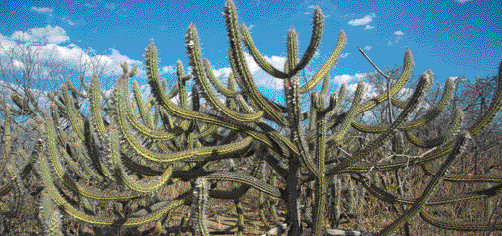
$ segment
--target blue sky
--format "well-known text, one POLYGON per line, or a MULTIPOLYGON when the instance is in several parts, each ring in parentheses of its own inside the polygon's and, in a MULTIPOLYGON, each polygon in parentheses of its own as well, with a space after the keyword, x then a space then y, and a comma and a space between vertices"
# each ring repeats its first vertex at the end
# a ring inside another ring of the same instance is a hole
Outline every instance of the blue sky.
MULTIPOLYGON (((414 73, 418 75, 430 68, 435 73, 437 81, 443 84, 447 78, 465 75, 469 79, 496 75, 502 56, 502 0, 411 0, 369 1, 365 0, 349 1, 269 1, 255 0, 245 1, 235 0, 240 23, 246 24, 258 49, 272 64, 281 69, 286 58, 286 32, 292 25, 299 34, 299 51, 301 56, 307 48, 311 35, 312 16, 315 5, 319 5, 325 16, 324 32, 318 52, 305 71, 309 79, 321 66, 335 47, 337 36, 342 28, 347 34, 347 43, 340 59, 331 72, 333 89, 341 83, 355 84, 367 73, 374 70, 356 47, 360 47, 382 69, 387 66, 401 65, 407 47, 413 52, 415 64, 414 73)), ((184 44, 184 35, 189 24, 193 22, 197 28, 202 46, 202 53, 211 63, 216 76, 227 76, 230 70, 226 52, 228 44, 223 14, 224 1, 191 0, 186 1, 158 1, 145 4, 140 1, 11 1, 3 4, 4 17, 0 18, 0 44, 7 49, 27 43, 38 43, 42 59, 47 58, 50 51, 53 58, 69 68, 77 68, 80 55, 87 49, 95 53, 85 57, 91 60, 101 59, 107 65, 104 72, 105 80, 114 81, 121 73, 120 63, 124 61, 141 68, 136 78, 142 85, 146 81, 143 54, 152 39, 158 48, 162 77, 174 79, 176 64, 178 58, 184 63, 186 73, 190 71, 184 44)), ((247 53, 248 64, 259 88, 266 93, 282 92, 282 84, 259 69, 247 53)), ((0 50, 0 60, 6 57, 0 50)), ((17 63, 19 69, 23 64, 17 63)))

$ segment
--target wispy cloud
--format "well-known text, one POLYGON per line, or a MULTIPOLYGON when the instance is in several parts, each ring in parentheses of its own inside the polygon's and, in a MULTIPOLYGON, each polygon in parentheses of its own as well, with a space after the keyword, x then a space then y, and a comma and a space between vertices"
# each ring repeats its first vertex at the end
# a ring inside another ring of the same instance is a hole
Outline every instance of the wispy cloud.
POLYGON ((355 26, 366 25, 372 22, 372 18, 377 16, 373 13, 371 15, 367 15, 363 18, 351 20, 347 23, 350 25, 355 26))
POLYGON ((33 11, 40 13, 52 13, 53 11, 53 9, 46 7, 40 7, 32 6, 30 9, 33 11))
POLYGON ((394 34, 397 35, 403 35, 405 34, 401 31, 395 31, 394 34))
POLYGON ((370 46, 366 46, 363 48, 367 51, 371 50, 372 47, 370 46))

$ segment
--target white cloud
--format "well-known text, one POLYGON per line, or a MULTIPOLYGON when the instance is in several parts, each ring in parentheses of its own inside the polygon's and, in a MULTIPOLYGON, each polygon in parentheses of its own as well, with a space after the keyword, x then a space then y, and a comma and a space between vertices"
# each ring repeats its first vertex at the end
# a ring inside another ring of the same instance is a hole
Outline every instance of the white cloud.
POLYGON ((338 75, 334 76, 333 80, 334 80, 335 83, 341 84, 345 84, 351 81, 352 81, 353 77, 353 76, 346 74, 341 74, 343 75, 338 75))
POLYGON ((370 46, 366 46, 363 48, 367 51, 371 50, 372 47, 370 46))
MULTIPOLYGON (((93 71, 90 65, 97 63, 102 66, 106 63, 102 77, 119 77, 122 73, 122 69, 120 65, 124 61, 128 63, 130 68, 138 64, 138 76, 145 76, 146 72, 141 61, 131 59, 127 56, 123 55, 116 49, 110 49, 111 54, 96 55, 90 56, 97 53, 91 48, 85 51, 78 46, 72 43, 67 46, 58 45, 69 40, 64 30, 58 27, 48 26, 44 28, 33 28, 25 32, 19 31, 14 32, 11 37, 4 36, 0 34, 0 62, 13 65, 6 69, 14 72, 23 71, 27 65, 22 63, 28 63, 23 58, 18 56, 25 54, 26 47, 30 47, 32 51, 37 53, 37 56, 33 62, 36 71, 40 71, 42 78, 52 78, 48 75, 55 69, 51 67, 52 63, 61 65, 61 67, 68 71, 63 75, 69 75, 76 72, 81 72, 83 66, 85 65, 87 69, 85 76, 90 77, 93 71), (50 43, 42 44, 32 44, 40 40, 43 40, 50 43), (10 58, 12 49, 14 57, 10 58)), ((164 69, 166 73, 170 71, 168 69, 164 69)))
MULTIPOLYGON (((279 79, 273 77, 261 69, 258 64, 254 61, 253 57, 246 52, 245 53, 245 59, 247 63, 249 69, 257 87, 261 87, 266 88, 277 90, 283 90, 283 80, 279 79)), ((284 66, 286 59, 285 57, 274 56, 270 57, 264 56, 265 60, 271 64, 271 65, 280 70, 282 70, 284 66)))
POLYGON ((171 74, 175 74, 176 72, 176 70, 174 66, 172 65, 168 65, 170 66, 166 66, 162 67, 161 74, 165 74, 166 73, 171 74))
POLYGON ((400 36, 405 34, 401 31, 395 31, 394 34, 396 35, 400 35, 400 36))
POLYGON ((32 6, 30 9, 36 12, 41 13, 49 13, 53 12, 53 9, 45 7, 38 7, 32 6))
POLYGON ((248 31, 249 31, 256 25, 251 24, 251 25, 247 27, 248 31))
POLYGON ((371 15, 367 15, 363 18, 351 20, 348 23, 348 24, 353 26, 366 25, 372 22, 372 18, 376 16, 373 12, 371 15))
POLYGON ((30 29, 26 32, 20 31, 16 31, 12 34, 11 38, 19 41, 28 42, 44 42, 58 44, 65 42, 69 40, 69 38, 66 34, 65 30, 58 26, 53 27, 48 25, 44 28, 34 28, 30 29))
POLYGON ((375 28, 374 26, 370 26, 368 23, 364 29, 365 30, 367 30, 375 28))

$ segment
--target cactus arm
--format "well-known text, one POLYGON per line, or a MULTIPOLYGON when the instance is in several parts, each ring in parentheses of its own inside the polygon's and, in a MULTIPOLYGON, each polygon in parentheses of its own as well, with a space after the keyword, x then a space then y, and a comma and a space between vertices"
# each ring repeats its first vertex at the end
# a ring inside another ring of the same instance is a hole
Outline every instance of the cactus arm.
POLYGON ((497 83, 497 86, 493 95, 493 96, 492 100, 488 109, 483 115, 474 125, 469 128, 469 132, 474 136, 477 136, 485 127, 487 125, 492 122, 495 117, 495 115, 499 112, 502 107, 502 60, 499 66, 499 67, 497 83))
MULTIPOLYGON (((496 113, 501 109, 502 105, 502 61, 499 66, 499 69, 497 81, 497 87, 496 89, 489 107, 485 114, 483 114, 479 120, 468 129, 472 137, 476 137, 486 125, 490 123, 494 118, 496 113)), ((434 150, 434 151, 426 154, 419 162, 419 165, 436 159, 442 157, 448 153, 453 147, 454 142, 449 142, 448 145, 445 145, 444 148, 434 150)))
POLYGON ((338 129, 328 140, 328 142, 333 142, 336 144, 340 142, 347 132, 349 128, 349 126, 352 122, 354 119, 362 99, 365 86, 363 81, 360 81, 356 90, 353 102, 352 103, 351 107, 348 113, 344 118, 342 122, 340 127, 338 129))
MULTIPOLYGON (((406 83, 408 82, 411 75, 412 69, 414 65, 412 52, 408 49, 407 49, 405 53, 405 55, 403 65, 403 71, 401 74, 400 78, 396 81, 391 89, 390 94, 390 96, 392 96, 403 88, 406 83)), ((373 108, 384 101, 388 98, 388 94, 386 90, 385 92, 365 103, 360 107, 358 113, 361 113, 369 110, 373 108)))
POLYGON ((285 73, 278 70, 266 61, 265 59, 256 47, 248 30, 245 24, 243 23, 240 28, 240 32, 242 36, 243 41, 245 45, 248 49, 250 53, 253 58, 262 69, 273 76, 277 78, 284 79, 288 77, 288 74, 285 73))
POLYGON ((69 95, 68 88, 67 90, 66 86, 62 85, 61 88, 63 90, 63 94, 65 99, 65 103, 68 113, 69 118, 73 128, 78 135, 80 139, 80 140, 84 141, 85 139, 83 132, 83 124, 82 119, 79 113, 78 115, 75 105, 74 107, 74 102, 73 98, 69 95))
MULTIPOLYGON (((446 109, 453 94, 454 88, 454 82, 452 78, 448 78, 445 84, 445 87, 443 92, 442 97, 437 106, 430 110, 423 116, 410 122, 403 124, 399 129, 403 131, 406 131, 420 127, 431 121, 441 112, 446 109)), ((352 127, 362 132, 377 133, 383 132, 385 130, 390 126, 384 125, 374 126, 364 125, 358 122, 354 121, 352 123, 352 127)), ((408 102, 403 102, 398 106, 404 105, 403 109, 408 102)))
MULTIPOLYGON (((223 94, 225 97, 229 98, 233 98, 240 93, 236 92, 235 89, 232 90, 223 86, 214 75, 212 71, 210 61, 206 58, 204 58, 204 66, 205 72, 209 79, 211 83, 219 93, 223 94)), ((227 83, 231 84, 231 81, 227 83)), ((229 81, 231 80, 230 78, 229 81)))
POLYGON ((240 173, 235 173, 223 171, 219 171, 221 172, 216 172, 204 177, 208 180, 230 181, 244 184, 249 185, 260 191, 273 197, 278 198, 282 196, 278 188, 252 176, 240 173))
POLYGON ((153 129, 153 123, 151 111, 149 109, 147 110, 145 102, 143 101, 138 83, 135 79, 133 82, 133 92, 139 112, 141 118, 148 128, 153 129))
POLYGON ((202 59, 199 42, 198 34, 194 24, 191 24, 188 28, 186 36, 186 47, 190 60, 190 66, 195 69, 193 71, 195 79, 200 87, 201 87, 206 99, 210 102, 212 106, 220 112, 224 114, 236 122, 251 122, 260 119, 263 114, 263 111, 259 111, 251 114, 243 114, 233 111, 229 109, 221 103, 212 90, 210 84, 207 80, 203 65, 202 64, 202 59))
POLYGON ((435 187, 440 182, 441 178, 446 173, 447 169, 455 159, 463 154, 468 144, 470 137, 469 133, 463 132, 457 139, 454 147, 447 159, 443 162, 441 166, 437 172, 429 182, 422 194, 416 201, 412 207, 407 210, 404 214, 387 226, 376 235, 380 236, 387 235, 391 233, 401 225, 407 221, 413 216, 420 211, 420 210, 427 201, 431 195, 435 187))
POLYGON ((346 41, 346 36, 343 30, 341 30, 338 36, 337 43, 336 47, 335 48, 330 56, 320 69, 317 72, 312 79, 309 80, 305 85, 300 88, 300 93, 305 93, 311 90, 331 69, 336 63, 345 45, 346 41))
POLYGON ((426 140, 421 139, 415 136, 409 131, 405 133, 408 140, 413 144, 419 147, 426 148, 430 148, 438 146, 444 143, 449 140, 458 133, 462 124, 463 120, 463 113, 461 109, 457 108, 455 112, 455 116, 451 123, 450 127, 445 134, 432 139, 426 140))
POLYGON ((392 124, 387 131, 380 135, 377 139, 372 141, 366 148, 357 151, 353 156, 343 160, 342 162, 338 164, 333 168, 327 171, 327 175, 335 174, 341 171, 354 164, 375 150, 382 145, 385 141, 389 139, 395 131, 406 119, 413 110, 415 110, 418 105, 426 95, 425 93, 428 89, 430 85, 431 78, 428 72, 423 73, 419 82, 412 96, 412 98, 405 109, 402 111, 398 117, 392 124))
POLYGON ((53 182, 49 169, 49 164, 45 156, 41 155, 39 158, 39 163, 38 168, 41 174, 43 183, 54 202, 66 212, 75 218, 90 224, 106 226, 115 226, 128 227, 139 226, 149 222, 156 221, 168 211, 185 203, 186 199, 176 199, 157 210, 144 216, 121 219, 110 218, 90 215, 78 210, 69 203, 61 196, 53 182))
MULTIPOLYGON (((317 168, 319 169, 320 175, 319 179, 315 183, 315 194, 314 217, 313 222, 314 224, 313 229, 314 235, 321 235, 324 226, 323 226, 325 210, 325 205, 327 196, 327 183, 325 174, 326 140, 326 115, 324 103, 324 97, 319 97, 317 93, 313 93, 311 97, 312 105, 317 112, 316 129, 316 145, 315 152, 317 168)), ((333 105, 333 102, 330 103, 333 105)))
MULTIPOLYGON (((97 132, 99 138, 101 142, 105 142, 106 138, 106 134, 105 128, 101 114, 102 109, 101 108, 101 96, 99 92, 101 91, 100 88, 100 82, 96 75, 91 78, 89 94, 90 97, 89 100, 91 111, 91 118, 94 126, 97 132)), ((54 115, 53 118, 54 120, 54 115)))
POLYGON ((194 229, 193 229, 196 236, 210 236, 209 231, 207 226, 207 222, 206 213, 209 203, 209 198, 208 193, 209 185, 206 178, 202 177, 197 179, 195 183, 194 198, 192 205, 192 209, 191 220, 192 220, 194 229))
POLYGON ((58 208, 54 203, 51 197, 45 188, 41 193, 41 199, 40 197, 41 205, 39 215, 45 234, 46 235, 55 235, 62 236, 62 217, 63 217, 58 208))
POLYGON ((229 38, 232 57, 228 59, 234 60, 234 64, 237 69, 234 73, 240 78, 242 83, 245 87, 255 105, 254 107, 257 111, 262 110, 275 122, 282 126, 286 126, 286 121, 273 106, 265 100, 264 100, 262 96, 258 91, 254 83, 244 58, 243 50, 240 41, 237 16, 235 6, 233 0, 227 0, 225 4, 225 9, 224 13, 228 36, 229 38))
MULTIPOLYGON (((446 221, 440 220, 431 215, 423 210, 421 210, 419 214, 422 219, 427 223, 442 229, 460 231, 467 231, 471 232, 480 231, 488 231, 490 230, 490 226, 486 224, 467 223, 453 222, 450 220, 446 221)), ((502 231, 502 224, 498 223, 500 224, 494 224, 492 229, 496 231, 502 231)))

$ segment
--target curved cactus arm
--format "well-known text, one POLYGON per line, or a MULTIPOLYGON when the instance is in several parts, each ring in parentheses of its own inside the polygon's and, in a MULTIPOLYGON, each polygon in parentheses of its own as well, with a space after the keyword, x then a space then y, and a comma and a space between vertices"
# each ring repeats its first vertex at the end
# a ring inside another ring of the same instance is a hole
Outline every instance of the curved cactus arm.
POLYGON ((87 98, 87 94, 85 94, 81 92, 77 89, 74 86, 71 81, 67 76, 65 80, 65 81, 68 88, 71 92, 79 97, 83 98, 87 98))
POLYGON ((305 93, 311 90, 320 80, 324 78, 324 77, 332 68, 336 63, 345 45, 346 41, 346 36, 343 30, 341 30, 338 36, 337 43, 336 47, 335 48, 330 56, 320 69, 317 72, 305 85, 300 88, 300 93, 305 93))
POLYGON ((98 79, 96 75, 91 78, 89 94, 89 100, 91 111, 91 119, 99 138, 101 142, 106 142, 106 131, 101 112, 102 110, 101 105, 100 84, 99 77, 98 79))
POLYGON ((38 169, 42 177, 43 183, 54 202, 66 212, 70 215, 80 220, 90 224, 105 226, 112 226, 129 227, 140 226, 147 223, 158 220, 161 217, 168 211, 185 203, 186 199, 176 199, 157 210, 144 216, 127 218, 123 219, 95 216, 84 213, 73 206, 61 195, 54 184, 49 168, 49 163, 44 155, 40 155, 38 165, 38 169))
POLYGON ((9 179, 12 184, 12 189, 14 189, 14 197, 13 195, 14 200, 11 205, 13 205, 12 206, 11 210, 4 212, 5 211, 0 211, 0 215, 8 216, 9 217, 16 217, 20 210, 21 210, 21 206, 23 205, 22 201, 24 198, 25 193, 26 195, 26 188, 25 188, 21 177, 18 173, 18 172, 17 168, 13 165, 15 165, 12 158, 10 158, 9 162, 5 167, 5 171, 7 175, 5 177, 9 179))
MULTIPOLYGON (((357 181, 373 196, 381 200, 392 204, 399 203, 409 205, 414 205, 418 198, 407 198, 393 194, 379 187, 374 183, 369 180, 369 178, 361 176, 358 178, 353 178, 357 181)), ((461 201, 469 201, 478 200, 486 197, 482 195, 478 195, 471 193, 461 193, 451 197, 440 197, 428 200, 425 204, 427 206, 432 206, 443 205, 461 201)))
POLYGON ((488 109, 482 116, 474 125, 469 128, 469 132, 474 136, 477 136, 485 127, 487 125, 491 123, 495 117, 495 115, 499 112, 502 107, 502 60, 499 66, 499 68, 497 82, 497 86, 493 95, 493 96, 492 100, 488 109))
MULTIPOLYGON (((300 82, 298 76, 294 76, 291 78, 286 78, 284 81, 285 98, 288 109, 288 121, 291 128, 291 138, 298 148, 300 155, 299 154, 300 159, 306 166, 308 170, 314 174, 318 179, 322 175, 316 166, 308 148, 308 146, 303 129, 300 117, 302 112, 301 109, 299 86, 300 82)), ((287 73, 297 65, 298 59, 298 37, 296 31, 292 27, 288 30, 287 41, 287 62, 284 67, 287 73)))
MULTIPOLYGON (((324 23, 324 16, 322 10, 316 5, 313 16, 312 32, 311 39, 306 51, 299 62, 292 68, 288 72, 288 77, 296 75, 299 71, 304 69, 313 57, 317 49, 320 44, 322 36, 324 23)), ((320 77, 324 78, 324 74, 320 77)), ((310 90, 307 87, 306 90, 310 90)))
POLYGON ((138 83, 135 79, 133 82, 133 92, 139 112, 141 118, 148 128, 153 129, 153 119, 150 108, 148 110, 144 101, 143 101, 138 83))
MULTIPOLYGON (((124 118, 124 108, 122 102, 118 102, 116 119, 117 119, 121 133, 126 139, 130 147, 145 158, 157 162, 171 162, 181 160, 195 160, 209 156, 214 152, 223 154, 230 151, 241 150, 238 148, 243 148, 247 145, 233 144, 234 146, 217 147, 190 149, 169 154, 165 154, 154 152, 144 147, 137 138, 133 137, 133 134, 129 131, 128 122, 124 118)), ((117 83, 116 96, 119 101, 124 99, 126 85, 126 79, 123 75, 117 83)), ((248 146, 250 144, 251 138, 246 140, 248 146)))
POLYGON ((321 89, 320 95, 318 96, 322 97, 326 97, 327 95, 330 83, 330 73, 328 73, 330 72, 326 73, 323 79, 323 83, 321 89))
MULTIPOLYGON (((472 183, 476 182, 487 183, 498 183, 502 182, 502 177, 491 175, 493 174, 481 175, 475 175, 455 174, 451 174, 444 177, 444 181, 453 182, 467 182, 472 183)), ((424 166, 426 165, 422 165, 423 168, 428 168, 424 166)), ((426 173, 427 175, 431 175, 432 174, 426 173)), ((429 171, 430 173, 430 170, 426 170, 429 171)))
MULTIPOLYGON (((501 109, 502 105, 502 61, 499 67, 497 82, 497 87, 493 96, 489 107, 485 114, 482 115, 477 122, 470 127, 468 129, 472 137, 476 137, 486 125, 490 123, 494 118, 496 113, 501 109)), ((420 159, 419 164, 422 164, 442 157, 448 153, 453 147, 454 142, 449 142, 447 146, 445 144, 444 148, 434 150, 433 152, 428 153, 424 157, 420 159)))
MULTIPOLYGON (((19 149, 17 154, 20 158, 20 159, 24 160, 28 159, 28 163, 24 165, 20 172, 17 174, 22 178, 20 179, 25 179, 33 168, 34 163, 36 162, 36 158, 42 146, 42 141, 38 140, 34 147, 29 159, 26 156, 26 154, 23 149, 19 149)), ((0 197, 4 196, 10 192, 13 188, 13 184, 11 183, 6 183, 5 185, 0 187, 0 197)))
POLYGON ((147 50, 145 57, 147 68, 149 82, 153 93, 156 99, 165 110, 175 115, 185 119, 192 119, 216 125, 235 130, 240 130, 270 147, 272 151, 281 154, 282 152, 280 148, 269 138, 262 134, 254 130, 250 127, 240 123, 235 123, 229 122, 226 118, 208 114, 197 112, 181 109, 171 102, 166 95, 161 91, 158 79, 158 73, 156 49, 154 45, 150 44, 147 50))
POLYGON ((85 82, 85 78, 83 73, 80 73, 79 76, 80 82, 83 87, 85 91, 89 91, 89 87, 85 82))
POLYGON ((273 121, 282 126, 286 126, 287 122, 271 104, 266 101, 257 89, 244 58, 244 54, 240 40, 238 26, 238 21, 235 6, 233 0, 227 0, 225 4, 225 9, 224 13, 228 36, 230 43, 230 51, 232 55, 229 59, 234 61, 233 63, 236 68, 233 72, 240 78, 242 85, 240 83, 241 88, 245 87, 251 99, 255 103, 254 107, 257 112, 263 110, 267 116, 264 118, 270 117, 273 121))
POLYGON ((344 117, 342 122, 338 129, 336 130, 330 138, 328 138, 328 142, 334 142, 334 144, 338 144, 340 142, 347 132, 349 128, 349 126, 353 121, 356 115, 363 97, 365 86, 363 81, 359 81, 352 104, 350 109, 346 116, 344 117))
POLYGON ((242 39, 245 45, 248 49, 255 62, 265 71, 276 78, 284 79, 288 77, 288 74, 280 71, 278 70, 265 60, 265 59, 256 47, 248 30, 245 24, 243 23, 240 28, 240 32, 242 36, 242 39))
MULTIPOLYGON (((250 185, 244 184, 240 186, 227 191, 225 190, 209 190, 209 196, 213 198, 222 199, 236 199, 240 198, 249 191, 249 190, 252 186, 250 185)), ((250 175, 251 176, 255 178, 256 178, 259 173, 260 165, 259 167, 259 162, 257 161, 252 168, 250 175)), ((259 192, 262 193, 263 195, 263 192, 259 192)))
POLYGON ((186 39, 186 47, 190 60, 190 65, 193 69, 195 79, 200 87, 201 87, 207 101, 219 112, 223 113, 231 119, 236 122, 251 122, 260 119, 263 114, 263 111, 258 111, 254 113, 250 114, 245 114, 239 113, 229 109, 221 103, 217 97, 214 93, 210 84, 207 80, 206 75, 204 68, 202 64, 202 57, 199 42, 198 33, 196 28, 194 24, 192 24, 187 28, 186 39))
MULTIPOLYGON (((212 71, 211 65, 208 59, 204 57, 204 66, 205 72, 209 79, 211 83, 219 93, 223 94, 225 97, 229 98, 233 98, 240 93, 230 89, 223 86, 214 75, 212 71)), ((230 79, 227 79, 230 81, 227 83, 231 84, 230 79)))
POLYGON ((180 104, 183 109, 188 109, 188 103, 187 98, 188 100, 186 84, 187 80, 191 79, 191 77, 185 77, 185 73, 184 71, 183 64, 180 59, 179 61, 178 59, 176 68, 177 68, 176 72, 178 79, 178 83, 177 83, 179 99, 180 104))
POLYGON ((389 139, 398 128, 407 118, 411 112, 415 110, 419 103, 423 100, 430 85, 431 77, 430 79, 430 70, 423 73, 419 82, 417 86, 407 107, 402 111, 398 117, 392 124, 387 131, 382 134, 376 139, 371 142, 367 147, 361 150, 356 151, 353 156, 343 160, 333 168, 327 171, 326 175, 336 174, 357 162, 368 155, 382 145, 385 141, 389 139))
POLYGON ((79 113, 74 104, 74 100, 73 99, 70 95, 65 85, 62 85, 61 88, 62 89, 69 118, 73 128, 78 135, 80 139, 80 140, 84 141, 85 139, 83 132, 83 123, 82 118, 79 113))
POLYGON ((150 193, 156 191, 161 187, 165 185, 170 178, 173 170, 172 164, 167 168, 162 175, 154 179, 150 179, 146 181, 142 179, 141 181, 134 180, 133 178, 126 173, 126 168, 121 161, 120 157, 116 156, 114 160, 111 160, 115 163, 115 167, 119 174, 121 180, 126 186, 135 191, 143 194, 150 193))
POLYGON ((440 181, 454 160, 463 154, 468 144, 471 137, 468 132, 463 132, 457 139, 454 147, 447 158, 442 164, 440 168, 429 182, 422 194, 415 202, 413 206, 407 210, 404 214, 383 229, 376 235, 380 236, 383 235, 387 235, 391 233, 401 225, 407 221, 413 216, 420 211, 423 206, 427 201, 431 195, 435 187, 440 181))
POLYGON ((450 220, 446 221, 440 220, 431 215, 423 210, 421 210, 419 214, 422 219, 423 220, 428 223, 439 228, 448 230, 463 231, 473 232, 478 231, 490 231, 488 230, 502 231, 502 225, 501 223, 493 225, 492 229, 488 224, 484 224, 468 223, 453 222, 450 220))
MULTIPOLYGON (((412 69, 414 65, 412 52, 408 49, 406 49, 403 65, 403 71, 398 80, 394 84, 390 91, 390 96, 392 96, 402 89, 407 82, 408 82, 411 75, 412 69)), ((369 110, 373 108, 377 105, 388 99, 388 93, 386 90, 376 97, 368 101, 362 105, 359 109, 358 114, 369 110)))
POLYGON ((205 176, 206 180, 210 180, 229 181, 236 182, 244 184, 249 185, 262 192, 276 198, 281 198, 281 193, 278 188, 267 183, 261 180, 249 175, 241 173, 236 173, 223 171, 219 171, 205 176))
POLYGON ((110 158, 119 176, 123 183, 130 188, 135 191, 141 193, 150 193, 157 190, 161 187, 170 179, 173 169, 171 164, 157 179, 151 180, 146 183, 139 183, 131 178, 126 172, 124 166, 120 157, 119 136, 116 125, 112 120, 110 127, 110 139, 109 146, 110 158))
MULTIPOLYGON (((132 126, 136 130, 143 135, 149 138, 156 140, 169 140, 174 138, 180 135, 182 131, 179 127, 174 127, 171 132, 167 132, 159 130, 152 129, 144 125, 136 119, 129 104, 129 92, 126 87, 115 97, 116 101, 116 109, 117 115, 123 115, 127 117, 127 120, 132 126)), ((125 79, 124 83, 127 84, 127 79, 125 79)))
POLYGON ((61 162, 56 145, 54 127, 51 119, 47 118, 45 125, 45 129, 47 132, 45 139, 46 141, 45 149, 48 149, 47 154, 51 159, 53 168, 57 176, 62 180, 65 185, 73 191, 86 197, 94 199, 106 199, 110 200, 129 199, 136 198, 138 195, 125 192, 123 193, 111 193, 107 191, 100 191, 94 190, 90 188, 85 185, 81 185, 70 178, 66 175, 61 162))
POLYGON ((455 112, 455 116, 451 123, 450 127, 445 134, 442 135, 432 139, 426 140, 421 139, 415 136, 409 131, 406 132, 406 137, 410 142, 416 146, 424 148, 430 148, 438 146, 444 143, 450 139, 458 133, 460 129, 463 122, 463 118, 464 118, 462 110, 458 107, 455 112))
POLYGON ((97 172, 99 175, 97 179, 103 181, 103 177, 107 178, 108 179, 114 179, 109 168, 101 157, 101 155, 93 134, 94 133, 90 124, 88 120, 85 120, 84 125, 84 134, 86 138, 85 140, 85 144, 88 155, 89 156, 93 166, 97 168, 97 172))
MULTIPOLYGON (((407 123, 403 124, 399 129, 403 131, 406 131, 420 127, 431 121, 445 109, 446 109, 450 102, 454 90, 455 84, 454 86, 454 81, 451 77, 446 81, 444 90, 441 98, 437 105, 433 109, 429 110, 426 114, 419 118, 407 123)), ((382 132, 389 127, 388 125, 372 126, 364 125, 358 122, 354 121, 351 126, 359 131, 364 132, 374 133, 378 133, 382 132)), ((402 103, 398 106, 404 105, 403 109, 409 101, 405 102, 397 101, 402 103)), ((393 99, 393 103, 398 100, 393 99)))

